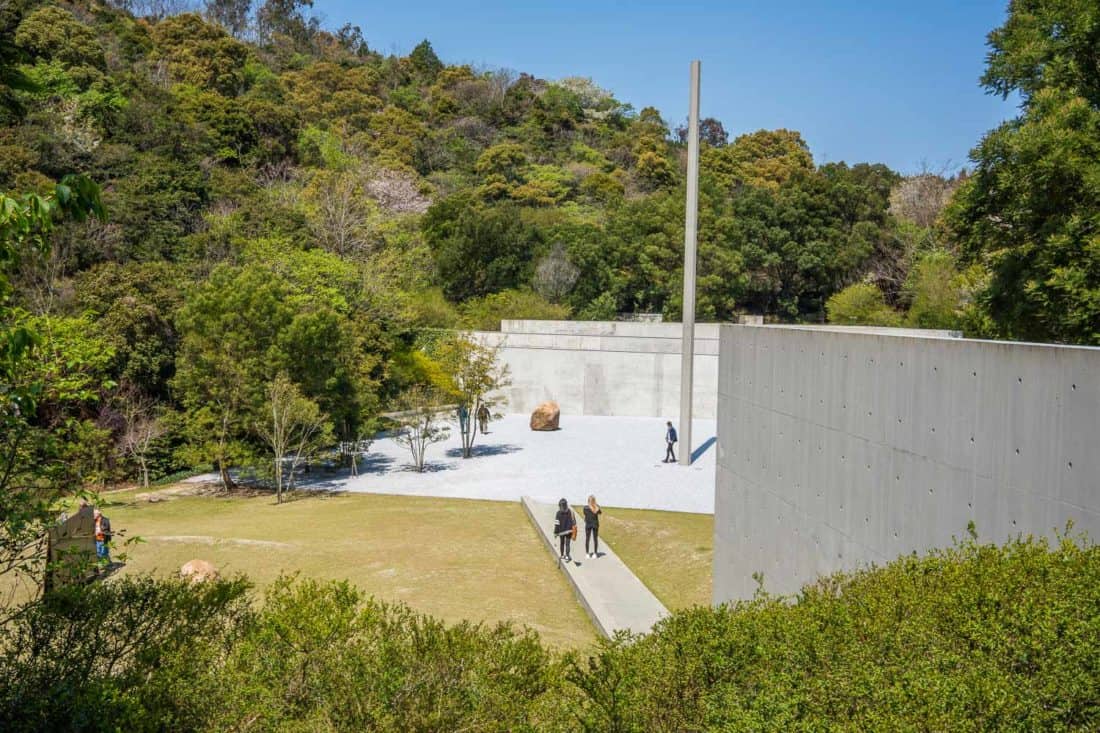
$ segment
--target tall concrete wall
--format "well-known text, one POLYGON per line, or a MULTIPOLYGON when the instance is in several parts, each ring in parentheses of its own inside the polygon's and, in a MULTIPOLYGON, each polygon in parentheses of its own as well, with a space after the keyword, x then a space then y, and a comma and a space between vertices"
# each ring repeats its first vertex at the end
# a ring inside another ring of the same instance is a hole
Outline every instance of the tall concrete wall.
MULTIPOLYGON (((510 367, 512 385, 503 391, 505 412, 528 413, 545 400, 557 400, 564 414, 582 415, 667 417, 675 421, 679 413, 681 326, 676 323, 536 321, 502 321, 502 332, 477 332, 473 335, 490 344, 502 344, 501 360, 510 367)), ((695 331, 694 416, 714 419, 716 412, 718 352, 718 324, 698 324, 695 331)))
POLYGON ((750 597, 757 586, 751 574, 762 571, 766 589, 786 594, 824 574, 892 560, 903 554, 951 545, 973 520, 981 539, 1002 542, 1019 533, 1052 535, 1068 521, 1100 541, 1100 349, 922 337, 869 332, 775 327, 723 326, 720 339, 714 586, 715 602, 750 597))

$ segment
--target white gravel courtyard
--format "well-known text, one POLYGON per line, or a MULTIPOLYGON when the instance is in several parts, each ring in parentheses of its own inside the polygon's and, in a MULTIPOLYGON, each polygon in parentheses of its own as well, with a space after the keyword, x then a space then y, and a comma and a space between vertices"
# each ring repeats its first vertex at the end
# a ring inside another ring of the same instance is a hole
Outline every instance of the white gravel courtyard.
POLYGON ((375 441, 361 465, 360 476, 322 479, 322 488, 345 491, 514 501, 525 495, 544 502, 556 502, 561 496, 578 505, 592 493, 605 506, 707 513, 714 512, 715 442, 715 420, 695 420, 693 429, 697 460, 691 467, 661 463, 664 453, 665 420, 657 418, 562 416, 560 430, 552 432, 531 432, 527 415, 509 415, 490 424, 489 435, 478 435, 472 459, 462 459, 457 427, 452 427, 450 439, 428 447, 425 473, 416 473, 407 450, 388 438, 375 441))

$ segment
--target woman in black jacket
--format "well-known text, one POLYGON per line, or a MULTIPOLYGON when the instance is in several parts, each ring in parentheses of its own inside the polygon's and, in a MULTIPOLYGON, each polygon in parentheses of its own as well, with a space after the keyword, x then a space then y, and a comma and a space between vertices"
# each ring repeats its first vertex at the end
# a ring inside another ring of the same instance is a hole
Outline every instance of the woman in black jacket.
POLYGON ((597 503, 594 495, 589 495, 587 504, 584 508, 585 530, 585 548, 588 559, 594 559, 598 557, 598 541, 599 519, 602 510, 597 503), (590 539, 592 540, 593 548, 589 553, 589 547, 590 539))
POLYGON ((559 537, 560 549, 560 559, 571 563, 570 548, 570 542, 575 522, 575 517, 565 498, 563 498, 558 502, 559 509, 555 517, 554 533, 559 537))

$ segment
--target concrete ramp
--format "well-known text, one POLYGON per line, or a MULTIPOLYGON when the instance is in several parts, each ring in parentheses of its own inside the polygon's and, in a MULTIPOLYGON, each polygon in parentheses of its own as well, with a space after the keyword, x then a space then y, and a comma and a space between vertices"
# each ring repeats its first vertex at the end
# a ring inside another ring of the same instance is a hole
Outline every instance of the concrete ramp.
MULTIPOLYGON (((610 638, 617 630, 625 630, 635 633, 648 633, 657 621, 668 614, 667 610, 601 538, 599 558, 590 560, 585 557, 583 520, 578 518, 578 540, 573 543, 574 562, 559 564, 599 632, 610 638)), ((559 541, 552 533, 557 505, 537 502, 526 496, 521 499, 523 507, 554 557, 558 557, 559 541)))

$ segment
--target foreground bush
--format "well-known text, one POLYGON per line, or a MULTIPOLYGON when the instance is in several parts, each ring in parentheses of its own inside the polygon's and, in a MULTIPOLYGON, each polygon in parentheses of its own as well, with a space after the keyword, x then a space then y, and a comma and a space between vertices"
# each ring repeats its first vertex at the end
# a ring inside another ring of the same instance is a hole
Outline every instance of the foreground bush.
POLYGON ((605 643, 587 663, 575 667, 572 678, 587 696, 584 721, 588 730, 638 731, 721 730, 1053 730, 1097 730, 1100 726, 1100 550, 1065 538, 1056 547, 1029 538, 998 547, 971 542, 921 558, 906 556, 879 569, 828 578, 804 589, 793 605, 771 596, 713 610, 700 608, 671 616, 646 637, 605 643))
POLYGON ((999 547, 970 542, 920 558, 907 556, 878 569, 825 578, 790 600, 763 595, 739 604, 683 611, 665 619, 650 635, 602 642, 590 650, 561 654, 545 649, 534 633, 465 623, 450 627, 401 606, 370 601, 345 583, 281 580, 251 604, 242 580, 194 586, 147 579, 121 579, 83 589, 67 589, 28 609, 4 630, 0 696, 1 730, 687 731, 710 730, 1097 730, 1100 726, 1100 551, 1093 545, 1063 537, 1056 545, 1027 538, 999 547))

